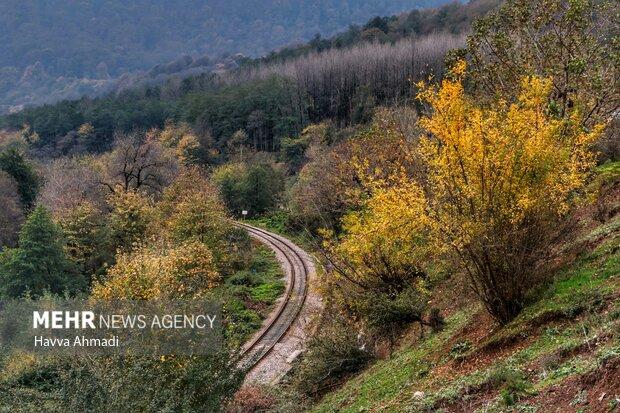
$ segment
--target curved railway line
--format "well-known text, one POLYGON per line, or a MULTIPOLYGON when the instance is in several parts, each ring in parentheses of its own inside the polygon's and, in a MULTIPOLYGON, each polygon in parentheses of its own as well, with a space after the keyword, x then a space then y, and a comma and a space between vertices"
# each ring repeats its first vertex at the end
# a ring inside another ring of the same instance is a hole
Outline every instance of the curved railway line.
POLYGON ((260 330, 243 347, 240 354, 241 358, 239 365, 242 369, 251 370, 270 354, 274 348, 287 333, 299 315, 304 305, 308 290, 308 280, 311 264, 309 264, 310 259, 308 255, 291 241, 276 234, 239 222, 234 222, 236 226, 245 229, 254 238, 275 251, 285 271, 286 281, 286 287, 284 295, 276 308, 265 322, 260 330))

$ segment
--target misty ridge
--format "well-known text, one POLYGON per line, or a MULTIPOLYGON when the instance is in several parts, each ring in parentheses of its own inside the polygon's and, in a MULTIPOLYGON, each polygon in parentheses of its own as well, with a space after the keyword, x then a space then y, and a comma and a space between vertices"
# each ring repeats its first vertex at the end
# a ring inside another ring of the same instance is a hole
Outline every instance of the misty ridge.
POLYGON ((245 56, 253 58, 265 55, 276 48, 305 42, 318 33, 329 37, 351 25, 364 23, 373 16, 401 13, 407 10, 437 6, 447 2, 443 0, 414 0, 380 1, 356 0, 318 2, 314 1, 196 0, 141 0, 126 2, 111 0, 96 0, 74 3, 58 0, 44 2, 9 0, 0 3, 0 113, 13 112, 27 106, 44 104, 84 96, 97 96, 126 89, 143 83, 160 83, 171 75, 184 77, 201 73, 234 69, 245 56))

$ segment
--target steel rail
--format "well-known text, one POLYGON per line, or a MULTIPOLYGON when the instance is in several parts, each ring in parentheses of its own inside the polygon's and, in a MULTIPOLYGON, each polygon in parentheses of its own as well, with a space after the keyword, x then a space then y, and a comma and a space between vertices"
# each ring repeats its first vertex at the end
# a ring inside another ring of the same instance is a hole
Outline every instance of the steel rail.
POLYGON ((287 286, 283 298, 266 323, 242 349, 239 355, 241 359, 239 364, 241 368, 250 370, 271 353, 276 344, 283 338, 297 319, 306 299, 308 284, 308 267, 306 261, 295 244, 286 238, 244 223, 235 222, 234 225, 244 229, 260 242, 279 252, 285 260, 285 270, 288 275, 287 280, 287 286), (286 263, 291 271, 286 271, 286 263))

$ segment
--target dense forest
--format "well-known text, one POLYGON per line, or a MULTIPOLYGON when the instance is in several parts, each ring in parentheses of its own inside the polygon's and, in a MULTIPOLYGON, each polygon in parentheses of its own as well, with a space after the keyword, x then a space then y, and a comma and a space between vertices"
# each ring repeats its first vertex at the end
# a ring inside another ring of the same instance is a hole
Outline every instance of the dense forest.
POLYGON ((224 347, 214 356, 64 358, 0 353, 0 411, 35 411, 324 412, 392 411, 397 412, 479 412, 615 411, 620 404, 620 126, 618 2, 582 0, 475 0, 387 17, 374 17, 361 26, 256 58, 240 58, 236 68, 170 79, 159 85, 143 85, 103 97, 72 100, 26 109, 0 119, 0 299, 54 300, 64 296, 108 300, 210 299, 221 305, 224 319, 224 347), (245 371, 238 370, 238 351, 286 293, 276 257, 232 223, 237 219, 293 238, 314 254, 318 270, 310 288, 320 296, 322 311, 306 324, 304 348, 286 355, 288 368, 278 382, 244 382, 245 371))
POLYGON ((128 132, 134 129, 162 128, 167 119, 188 123, 208 139, 216 151, 225 151, 229 139, 240 129, 246 133, 256 149, 279 150, 281 139, 298 134, 307 125, 329 119, 341 125, 367 122, 375 106, 408 101, 414 94, 411 81, 441 74, 445 52, 465 45, 464 33, 473 19, 489 10, 496 1, 478 0, 465 5, 454 3, 440 8, 413 12, 389 18, 374 18, 362 27, 351 29, 330 39, 317 38, 307 44, 273 53, 268 58, 242 60, 238 69, 221 73, 208 73, 192 77, 171 79, 162 86, 143 86, 98 99, 84 99, 28 109, 0 120, 0 125, 16 129, 28 125, 28 133, 37 137, 35 147, 49 154, 71 152, 76 143, 77 130, 87 123, 93 127, 87 146, 92 150, 106 150, 112 142, 115 131, 128 132))
POLYGON ((11 1, 0 3, 0 105, 11 106, 47 102, 64 97, 78 97, 83 94, 104 91, 120 83, 109 81, 127 73, 148 69, 156 65, 176 60, 183 55, 220 60, 222 55, 242 53, 254 57, 266 54, 274 48, 306 41, 317 33, 329 36, 353 24, 361 24, 371 17, 380 14, 389 15, 418 7, 429 7, 442 4, 442 0, 367 1, 363 0, 331 1, 226 1, 214 0, 132 1, 94 0, 68 3, 64 1, 11 1))

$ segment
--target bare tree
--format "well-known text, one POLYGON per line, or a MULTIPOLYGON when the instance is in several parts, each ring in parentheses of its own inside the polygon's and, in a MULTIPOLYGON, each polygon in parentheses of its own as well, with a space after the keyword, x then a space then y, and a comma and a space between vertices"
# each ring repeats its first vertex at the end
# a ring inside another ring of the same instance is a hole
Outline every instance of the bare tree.
POLYGON ((105 204, 105 193, 100 184, 100 176, 92 166, 93 158, 89 157, 81 158, 59 158, 43 166, 41 176, 45 177, 45 181, 37 201, 47 207, 55 217, 59 217, 83 203, 88 202, 97 207, 103 208, 105 204))
POLYGON ((401 40, 395 43, 367 43, 348 49, 332 49, 321 52, 312 52, 306 55, 280 62, 255 65, 243 70, 221 74, 218 81, 224 84, 236 84, 258 79, 266 79, 273 76, 279 76, 293 80, 296 91, 291 91, 291 97, 298 102, 308 101, 308 105, 296 105, 300 108, 305 107, 306 112, 299 115, 302 125, 307 120, 314 123, 330 116, 344 124, 349 123, 358 106, 369 103, 361 95, 374 97, 378 105, 398 103, 409 99, 412 95, 412 81, 423 79, 432 74, 441 76, 443 69, 443 62, 446 51, 465 45, 465 35, 435 34, 420 38, 410 38, 401 40))
POLYGON ((117 137, 113 150, 102 157, 102 177, 100 182, 112 192, 119 190, 125 191, 134 190, 139 190, 151 193, 160 193, 164 187, 170 183, 178 171, 178 164, 173 154, 154 139, 148 137, 144 139, 138 135, 117 137))

